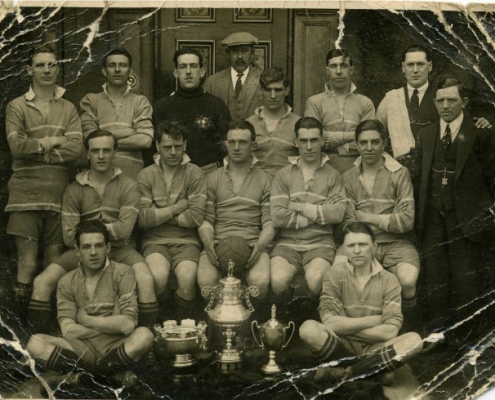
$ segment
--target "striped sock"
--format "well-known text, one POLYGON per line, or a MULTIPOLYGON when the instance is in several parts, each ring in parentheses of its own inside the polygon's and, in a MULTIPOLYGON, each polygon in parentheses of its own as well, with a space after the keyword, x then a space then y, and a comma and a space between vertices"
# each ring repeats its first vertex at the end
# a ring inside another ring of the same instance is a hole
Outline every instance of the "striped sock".
POLYGON ((392 345, 388 345, 368 355, 364 355, 362 359, 352 366, 352 375, 357 376, 364 375, 369 376, 382 371, 394 371, 404 364, 401 360, 393 359, 397 355, 392 345))
POLYGON ((41 333, 48 334, 50 327, 50 322, 52 314, 52 310, 50 301, 43 301, 31 299, 28 308, 28 321, 31 328, 31 334, 41 333))
POLYGON ((403 311, 406 310, 410 309, 416 306, 417 302, 417 296, 415 295, 414 297, 408 298, 402 298, 402 307, 403 311))
POLYGON ((134 360, 126 353, 124 344, 122 344, 109 352, 99 360, 97 364, 100 369, 107 371, 118 372, 126 367, 130 367, 134 366, 138 363, 134 360))
POLYGON ((319 351, 313 352, 314 356, 321 362, 335 360, 346 357, 352 357, 356 355, 347 349, 340 341, 338 337, 335 335, 328 334, 327 340, 325 342, 323 346, 319 351))
POLYGON ((153 331, 153 326, 157 323, 158 313, 158 303, 156 300, 155 302, 145 303, 139 302, 138 305, 139 310, 138 319, 138 326, 142 326, 147 327, 153 331))
POLYGON ((62 348, 57 346, 52 352, 47 362, 46 366, 48 369, 64 373, 74 371, 81 363, 80 357, 77 354, 70 350, 62 348))

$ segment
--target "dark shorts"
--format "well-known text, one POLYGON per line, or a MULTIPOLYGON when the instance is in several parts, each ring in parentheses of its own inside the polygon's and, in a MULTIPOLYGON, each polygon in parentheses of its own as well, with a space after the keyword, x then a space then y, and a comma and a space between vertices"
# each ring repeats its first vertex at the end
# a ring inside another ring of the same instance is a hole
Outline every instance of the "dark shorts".
POLYGON ((167 260, 172 267, 172 271, 176 268, 178 264, 184 261, 190 261, 194 262, 198 264, 200 253, 199 246, 194 245, 190 244, 169 244, 165 245, 157 244, 151 244, 143 246, 143 255, 145 258, 151 254, 156 253, 163 255, 167 260))
POLYGON ((282 245, 277 245, 279 246, 275 246, 270 256, 272 258, 277 256, 281 257, 285 259, 292 265, 296 268, 298 272, 304 272, 304 266, 311 261, 316 258, 321 258, 327 261, 331 264, 333 263, 335 255, 335 251, 333 248, 325 247, 318 247, 310 250, 304 251, 299 251, 286 247, 282 245))
POLYGON ((77 356, 78 356, 83 360, 91 365, 93 365, 102 357, 125 342, 127 338, 121 335, 102 334, 94 338, 81 340, 79 339, 68 338, 64 337, 64 339, 70 344, 77 356))
MULTIPOLYGON (((129 243, 115 248, 112 247, 108 256, 110 260, 120 263, 125 264, 132 267, 134 264, 141 263, 145 263, 144 258, 136 250, 133 245, 129 243)), ((61 266, 67 272, 77 268, 79 262, 79 258, 75 249, 71 249, 66 252, 53 261, 53 263, 61 266)))
POLYGON ((7 229, 7 234, 23 237, 37 242, 41 242, 46 245, 64 244, 61 220, 61 214, 55 211, 41 210, 32 210, 28 211, 16 211, 10 213, 7 229))

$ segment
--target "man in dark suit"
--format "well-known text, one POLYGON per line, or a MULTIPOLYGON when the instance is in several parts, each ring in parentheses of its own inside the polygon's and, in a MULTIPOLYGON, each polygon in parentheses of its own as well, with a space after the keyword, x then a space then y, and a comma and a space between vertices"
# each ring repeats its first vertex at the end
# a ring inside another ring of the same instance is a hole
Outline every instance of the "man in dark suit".
MULTIPOLYGON (((402 63, 402 71, 406 79, 406 86, 388 91, 378 107, 376 116, 379 121, 383 123, 390 137, 391 153, 400 163, 408 168, 414 174, 416 147, 418 132, 427 125, 438 121, 439 116, 435 108, 434 98, 436 90, 434 86, 428 79, 433 67, 430 51, 424 46, 415 43, 406 48, 403 54, 402 63)), ((480 128, 491 128, 490 123, 483 118, 478 118, 475 125, 480 128)))
POLYGON ((261 72, 252 66, 254 54, 254 45, 260 41, 253 34, 246 32, 238 32, 228 36, 222 41, 222 45, 226 46, 226 50, 231 66, 230 68, 223 70, 207 78, 204 85, 204 90, 209 93, 222 99, 227 105, 233 120, 245 119, 254 114, 255 109, 262 105, 261 89, 259 79, 261 72))
MULTIPOLYGON (((471 119, 463 111, 468 101, 461 83, 455 78, 442 79, 436 91, 435 104, 440 116, 439 122, 430 125, 419 131, 417 169, 421 172, 419 196, 418 235, 422 245, 429 315, 429 325, 426 333, 442 330, 469 317, 480 306, 481 268, 481 252, 483 248, 483 240, 493 235, 494 218, 495 139, 492 131, 477 129, 471 119)), ((453 332, 466 333, 467 322, 453 332)))

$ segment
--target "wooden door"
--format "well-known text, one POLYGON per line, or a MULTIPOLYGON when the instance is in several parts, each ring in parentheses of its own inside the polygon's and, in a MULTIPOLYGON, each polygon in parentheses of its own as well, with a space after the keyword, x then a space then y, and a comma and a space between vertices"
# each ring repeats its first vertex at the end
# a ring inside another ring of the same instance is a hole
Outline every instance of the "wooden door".
POLYGON ((294 78, 293 87, 293 98, 294 110, 298 115, 303 115, 304 111, 305 101, 312 95, 322 92, 326 81, 325 62, 325 57, 329 50, 335 48, 335 42, 338 37, 338 24, 339 20, 337 11, 313 10, 296 10, 294 13, 294 55, 293 74, 294 78))
POLYGON ((109 11, 109 42, 112 48, 119 46, 126 48, 131 54, 133 58, 132 68, 136 77, 136 82, 132 90, 135 93, 144 95, 151 100, 153 99, 153 72, 154 74, 153 61, 154 53, 153 48, 154 44, 153 35, 155 20, 154 13, 143 9, 121 10, 118 9, 109 11))

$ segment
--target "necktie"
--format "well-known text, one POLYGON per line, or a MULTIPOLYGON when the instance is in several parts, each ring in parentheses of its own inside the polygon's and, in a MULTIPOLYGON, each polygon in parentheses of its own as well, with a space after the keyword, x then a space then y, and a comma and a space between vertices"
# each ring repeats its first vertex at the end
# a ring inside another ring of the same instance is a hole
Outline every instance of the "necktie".
POLYGON ((242 81, 241 79, 243 75, 243 73, 239 73, 237 74, 238 78, 236 82, 235 89, 236 98, 237 97, 238 97, 240 92, 242 88, 242 81))
POLYGON ((452 136, 450 126, 447 124, 445 131, 445 133, 441 140, 442 141, 442 145, 445 153, 450 149, 452 142, 452 136))
POLYGON ((411 112, 412 120, 415 120, 417 116, 419 108, 419 103, 418 90, 416 89, 414 89, 413 93, 410 100, 410 108, 411 112))

